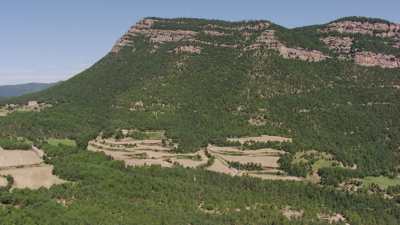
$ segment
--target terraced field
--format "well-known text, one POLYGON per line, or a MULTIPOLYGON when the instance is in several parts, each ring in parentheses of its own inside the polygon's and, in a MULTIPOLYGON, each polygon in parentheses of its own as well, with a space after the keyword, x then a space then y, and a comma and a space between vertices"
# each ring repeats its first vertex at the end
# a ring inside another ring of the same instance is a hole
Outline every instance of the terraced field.
MULTIPOLYGON (((116 160, 124 161, 126 166, 142 166, 159 165, 163 167, 170 167, 177 165, 189 168, 203 168, 207 170, 237 176, 251 176, 263 179, 282 180, 293 180, 300 181, 302 178, 291 176, 286 176, 284 171, 280 170, 278 160, 286 152, 270 148, 264 148, 253 150, 244 150, 239 147, 222 147, 210 144, 205 148, 193 153, 187 153, 183 154, 175 151, 175 146, 165 139, 164 135, 154 135, 153 131, 151 137, 148 135, 149 131, 145 131, 144 134, 138 135, 137 132, 134 136, 149 138, 147 139, 134 138, 130 136, 125 135, 119 138, 114 137, 106 138, 99 136, 94 140, 90 141, 88 146, 88 150, 96 152, 102 152, 116 160), (251 166, 257 168, 252 170, 251 166)), ((227 139, 227 141, 236 141, 243 143, 250 141, 255 142, 290 142, 292 139, 281 137, 264 135, 256 137, 248 137, 227 139)))
POLYGON ((0 150, 0 186, 7 186, 8 182, 4 177, 9 175, 12 176, 13 180, 12 188, 24 188, 37 189, 41 187, 50 188, 52 185, 64 183, 65 181, 52 174, 53 167, 44 163, 43 160, 44 152, 33 146, 31 150, 0 150))
POLYGON ((91 151, 102 152, 116 160, 124 161, 127 166, 141 166, 160 165, 164 167, 171 167, 174 165, 180 165, 186 167, 195 168, 207 163, 207 159, 204 150, 188 154, 179 154, 173 151, 173 146, 167 146, 163 144, 161 139, 156 139, 138 140, 128 137, 121 139, 110 138, 104 139, 98 137, 97 139, 89 142, 88 149, 91 151))

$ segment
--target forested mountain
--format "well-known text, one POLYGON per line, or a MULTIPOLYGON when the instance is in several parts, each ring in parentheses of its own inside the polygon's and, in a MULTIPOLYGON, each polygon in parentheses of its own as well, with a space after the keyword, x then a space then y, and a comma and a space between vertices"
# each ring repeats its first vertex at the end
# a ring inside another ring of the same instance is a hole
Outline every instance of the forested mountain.
POLYGON ((54 85, 54 83, 26 83, 28 84, 8 85, 0 86, 0 96, 1 98, 12 97, 20 96, 22 95, 40 91, 44 90, 54 85))
POLYGON ((1 218, 8 218, 9 223, 44 224, 115 224, 327 224, 315 218, 317 210, 342 213, 350 224, 399 224, 400 218, 399 196, 385 199, 381 196, 365 192, 352 193, 337 189, 337 185, 347 179, 385 176, 397 180, 400 170, 400 25, 383 20, 357 17, 342 18, 327 24, 288 29, 268 21, 246 21, 234 22, 187 18, 167 19, 150 17, 143 19, 131 28, 114 46, 110 52, 92 67, 68 80, 44 91, 8 100, 5 104, 24 104, 31 100, 52 105, 38 112, 14 112, 0 118, 0 136, 5 137, 24 137, 44 146, 58 175, 79 185, 66 184, 47 190, 2 192, 0 203, 19 206, 0 210, 1 218), (88 142, 101 133, 112 133, 119 129, 166 130, 165 135, 177 145, 176 152, 191 152, 228 137, 268 134, 292 137, 293 142, 280 162, 283 170, 292 175, 305 175, 300 171, 310 172, 311 168, 307 163, 294 164, 296 153, 308 150, 330 154, 344 166, 340 168, 324 168, 318 171, 322 179, 320 185, 287 181, 263 181, 252 178, 233 178, 197 169, 126 168, 102 155, 84 151, 88 142), (75 139, 79 146, 73 148, 48 146, 40 141, 50 137, 75 139), (279 209, 287 206, 305 210, 303 219, 290 220, 280 214, 279 209), (70 207, 56 206, 54 199, 71 199, 70 207), (208 213, 198 210, 199 201, 210 205, 208 213), (49 207, 55 217, 47 215, 49 207))

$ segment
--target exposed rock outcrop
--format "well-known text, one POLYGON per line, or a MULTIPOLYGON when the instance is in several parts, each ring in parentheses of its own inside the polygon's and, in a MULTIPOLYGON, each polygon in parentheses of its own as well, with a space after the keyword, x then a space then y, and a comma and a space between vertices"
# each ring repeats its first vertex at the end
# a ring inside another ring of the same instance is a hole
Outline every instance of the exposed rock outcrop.
POLYGON ((159 44, 169 42, 177 42, 185 39, 188 40, 192 39, 198 33, 194 31, 184 30, 168 30, 152 29, 153 25, 157 20, 151 19, 143 19, 135 25, 124 35, 122 37, 114 46, 110 52, 116 53, 120 51, 123 47, 128 46, 133 46, 134 43, 133 38, 142 35, 149 38, 150 42, 159 44))
POLYGON ((211 36, 223 36, 228 35, 223 32, 216 31, 212 30, 205 30, 204 33, 211 36))
POLYGON ((116 53, 120 51, 123 47, 128 46, 133 46, 134 42, 133 43, 132 37, 136 36, 136 31, 141 30, 150 29, 153 25, 156 20, 152 19, 144 19, 142 20, 141 20, 129 29, 127 33, 126 33, 116 42, 111 51, 111 52, 116 53))
POLYGON ((347 54, 351 52, 351 48, 353 44, 353 39, 349 37, 344 37, 328 36, 330 37, 323 38, 320 40, 328 46, 328 48, 336 52, 337 53, 343 54, 347 54))
POLYGON ((395 44, 392 46, 395 48, 400 48, 400 37, 395 44))
POLYGON ((205 29, 209 29, 213 30, 217 29, 222 30, 241 31, 247 31, 245 30, 252 31, 262 31, 270 27, 272 25, 268 22, 258 22, 258 23, 247 25, 240 26, 234 27, 224 26, 212 24, 208 24, 203 27, 205 29))
POLYGON ((363 66, 378 66, 384 68, 400 68, 400 58, 396 57, 392 55, 386 55, 378 53, 368 52, 357 52, 354 57, 355 63, 356 63, 363 66))
POLYGON ((191 40, 194 42, 199 44, 206 45, 214 47, 231 48, 238 48, 241 46, 237 44, 220 44, 206 41, 198 40, 191 40))
POLYGON ((322 61, 329 58, 321 52, 316 50, 308 50, 301 48, 291 48, 286 46, 278 40, 275 36, 275 30, 267 30, 262 33, 257 39, 255 43, 244 49, 247 50, 253 50, 265 47, 265 48, 272 49, 278 51, 281 56, 288 59, 297 59, 305 61, 313 62, 317 62, 322 61))
MULTIPOLYGON (((134 47, 135 37, 144 37, 152 44, 153 48, 150 52, 155 52, 162 44, 172 42, 184 42, 185 44, 175 48, 172 52, 179 53, 201 54, 202 46, 207 45, 213 47, 244 49, 246 51, 254 50, 263 48, 275 50, 284 58, 289 59, 294 59, 311 62, 320 62, 330 57, 317 50, 310 50, 298 47, 288 47, 276 37, 276 31, 269 29, 271 24, 263 21, 257 22, 232 25, 226 25, 208 24, 201 27, 204 31, 159 29, 154 24, 161 20, 153 19, 143 19, 129 29, 127 33, 123 35, 113 47, 111 52, 116 53, 126 46, 134 47), (239 31, 241 36, 248 41, 252 35, 258 35, 254 43, 246 46, 240 42, 236 44, 220 43, 201 40, 198 35, 200 31, 207 35, 218 37, 229 35, 239 31)), ((384 68, 400 68, 400 59, 393 55, 388 55, 364 51, 355 53, 351 51, 354 42, 353 38, 331 35, 320 39, 330 49, 339 54, 339 59, 348 59, 353 58, 356 64, 364 66, 378 66, 384 68)), ((362 34, 392 38, 394 42, 393 47, 400 48, 400 24, 377 22, 341 21, 328 24, 325 28, 319 31, 327 33, 333 32, 335 33, 362 34)))
POLYGON ((334 214, 327 214, 321 213, 317 214, 317 216, 320 220, 322 220, 326 221, 330 224, 344 223, 346 225, 351 225, 348 223, 346 223, 347 219, 341 214, 338 213, 334 214))
POLYGON ((400 37, 400 24, 389 23, 377 22, 375 23, 371 22, 349 21, 343 21, 331 23, 327 25, 328 26, 320 31, 325 32, 335 32, 342 33, 359 34, 363 34, 381 37, 400 37))
POLYGON ((201 48, 199 47, 194 46, 190 45, 185 45, 187 46, 180 46, 174 49, 174 52, 177 53, 185 53, 200 54, 201 52, 201 48))

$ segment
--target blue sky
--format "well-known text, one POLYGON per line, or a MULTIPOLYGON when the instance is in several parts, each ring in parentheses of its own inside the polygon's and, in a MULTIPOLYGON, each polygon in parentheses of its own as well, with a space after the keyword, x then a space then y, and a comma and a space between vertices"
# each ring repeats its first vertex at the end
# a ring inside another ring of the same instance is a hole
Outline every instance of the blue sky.
POLYGON ((105 55, 120 36, 133 24, 143 17, 149 16, 166 17, 193 17, 232 20, 255 19, 266 19, 287 27, 294 27, 328 22, 337 18, 351 15, 377 17, 400 23, 400 0, 336 0, 332 1, 314 0, 297 1, 293 0, 279 0, 275 1, 259 0, 145 0, 137 1, 113 0, 1 0, 0 5, 0 85, 30 82, 49 82, 67 79, 91 65, 105 55))

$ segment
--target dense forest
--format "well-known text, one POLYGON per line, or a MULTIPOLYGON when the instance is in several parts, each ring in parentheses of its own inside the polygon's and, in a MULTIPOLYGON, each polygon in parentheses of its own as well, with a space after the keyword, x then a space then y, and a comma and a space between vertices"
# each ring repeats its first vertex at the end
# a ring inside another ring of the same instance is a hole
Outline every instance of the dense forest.
POLYGON ((382 224, 398 224, 400 216, 400 206, 393 201, 387 201, 380 197, 367 194, 349 194, 330 187, 320 187, 305 183, 274 181, 263 181, 259 179, 232 177, 202 170, 186 169, 179 167, 169 169, 157 167, 127 168, 121 162, 113 161, 104 155, 62 145, 57 146, 44 144, 40 147, 45 150, 48 156, 48 162, 55 166, 55 173, 64 179, 72 182, 36 191, 15 189, 11 193, 5 190, 0 190, 0 206, 1 224, 135 224, 301 224, 327 224, 327 222, 316 218, 318 213, 342 213, 353 225, 382 224), (281 214, 281 210, 289 206, 294 209, 306 211, 302 220, 289 220, 281 214))

